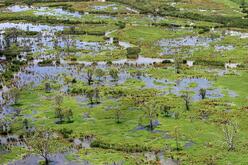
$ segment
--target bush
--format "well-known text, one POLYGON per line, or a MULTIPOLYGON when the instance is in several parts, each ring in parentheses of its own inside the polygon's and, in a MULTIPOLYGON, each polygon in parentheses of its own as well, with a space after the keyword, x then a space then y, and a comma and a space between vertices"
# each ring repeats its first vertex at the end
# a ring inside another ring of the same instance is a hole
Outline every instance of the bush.
POLYGON ((126 23, 121 21, 118 21, 116 24, 117 27, 118 25, 119 29, 124 29, 126 27, 126 23))
POLYGON ((195 60, 195 65, 200 65, 213 66, 224 67, 225 65, 225 63, 220 61, 209 61, 201 60, 197 60, 196 62, 195 60))
POLYGON ((50 59, 46 59, 48 60, 44 60, 38 63, 38 65, 52 65, 53 63, 54 62, 50 59))
POLYGON ((59 131, 63 136, 65 138, 69 138, 69 137, 73 132, 73 130, 65 128, 60 129, 59 131))
POLYGON ((138 56, 141 51, 142 50, 138 47, 131 47, 127 48, 127 58, 131 59, 135 59, 139 57, 138 56))
POLYGON ((172 63, 171 60, 168 60, 166 59, 161 62, 164 64, 168 64, 172 63))
POLYGON ((14 4, 14 2, 10 0, 5 0, 4 3, 5 6, 9 6, 14 4))

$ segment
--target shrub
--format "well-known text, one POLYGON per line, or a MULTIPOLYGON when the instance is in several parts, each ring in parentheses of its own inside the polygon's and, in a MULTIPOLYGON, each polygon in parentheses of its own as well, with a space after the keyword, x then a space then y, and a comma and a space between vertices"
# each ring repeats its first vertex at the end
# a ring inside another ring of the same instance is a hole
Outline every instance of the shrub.
POLYGON ((130 47, 128 48, 127 49, 127 58, 133 59, 137 58, 139 54, 141 51, 142 50, 138 47, 130 47))
POLYGON ((40 62, 37 63, 40 65, 52 65, 53 63, 54 62, 50 59, 46 59, 48 60, 44 60, 40 62))

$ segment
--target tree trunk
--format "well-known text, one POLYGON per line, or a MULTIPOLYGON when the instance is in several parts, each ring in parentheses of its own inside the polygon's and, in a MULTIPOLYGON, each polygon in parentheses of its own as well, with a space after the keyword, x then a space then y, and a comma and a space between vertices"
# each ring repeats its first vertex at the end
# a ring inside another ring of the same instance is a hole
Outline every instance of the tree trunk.
POLYGON ((88 85, 91 85, 92 80, 93 79, 89 77, 88 80, 88 85))
POLYGON ((118 111, 117 110, 116 117, 116 122, 119 123, 120 123, 120 115, 118 111))
POLYGON ((153 122, 154 121, 150 120, 150 129, 152 132, 153 128, 153 122))
POLYGON ((46 156, 45 161, 45 165, 49 165, 49 160, 46 156))
POLYGON ((186 110, 189 111, 190 110, 189 103, 186 99, 185 103, 186 105, 186 110))

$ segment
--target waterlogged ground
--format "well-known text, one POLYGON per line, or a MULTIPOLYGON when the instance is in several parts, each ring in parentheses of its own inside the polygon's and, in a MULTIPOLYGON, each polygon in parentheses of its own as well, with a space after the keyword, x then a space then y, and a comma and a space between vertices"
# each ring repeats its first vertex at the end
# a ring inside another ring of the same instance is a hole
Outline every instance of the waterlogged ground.
MULTIPOLYGON (((248 30, 235 28, 213 27, 215 23, 188 20, 179 18, 154 16, 150 14, 142 14, 139 10, 125 4, 92 2, 68 2, 64 3, 38 3, 31 6, 21 5, 15 5, 1 8, 2 17, 10 19, 3 19, 0 23, 0 120, 0 163, 15 165, 38 164, 43 158, 31 152, 25 142, 25 135, 42 127, 51 128, 56 132, 63 130, 70 132, 63 138, 72 145, 67 151, 50 154, 50 164, 82 164, 86 165, 101 164, 160 164, 164 165, 185 164, 247 164, 247 107, 248 77, 247 68, 248 30), (63 122, 61 124, 55 116, 55 98, 58 94, 63 96, 62 108, 70 108, 73 113, 72 123, 63 122), (223 127, 229 120, 238 124, 238 132, 235 138, 236 150, 228 151, 224 134, 223 127), (149 118, 145 112, 148 104, 155 114, 150 115, 154 129, 149 131, 149 118), (34 18, 28 20, 12 19, 20 15, 34 18), (12 50, 21 50, 12 57, 8 52, 12 50), (159 23, 173 23, 172 26, 158 26, 159 23), (28 120, 29 128, 24 128, 24 119, 28 120), (136 54, 130 58, 129 53, 133 50, 137 50, 136 54), (89 69, 94 73, 89 84, 89 69), (19 62, 24 62, 17 71, 15 67, 19 62), (207 31, 194 25, 210 27, 207 31), (88 91, 99 91, 92 95, 88 91), (34 21, 45 18, 43 22, 34 21), (57 23, 53 21, 63 21, 63 23, 57 23), (13 90, 19 90, 17 95, 13 90), (118 114, 120 122, 116 120, 118 114), (124 22, 124 26, 119 25, 124 22)), ((205 14, 211 14, 221 11, 227 15, 240 8, 226 9, 221 5, 216 8, 210 5, 206 10, 196 8, 193 4, 187 6, 179 2, 170 4, 185 11, 194 8, 193 12, 201 12, 205 14)), ((235 16, 243 16, 240 12, 235 16)))

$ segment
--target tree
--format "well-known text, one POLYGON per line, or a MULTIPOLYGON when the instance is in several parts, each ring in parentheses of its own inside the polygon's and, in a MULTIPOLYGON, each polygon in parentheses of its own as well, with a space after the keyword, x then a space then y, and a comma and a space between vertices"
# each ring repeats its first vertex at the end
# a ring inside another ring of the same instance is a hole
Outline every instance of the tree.
POLYGON ((245 0, 241 0, 240 4, 240 8, 244 9, 246 7, 246 3, 245 0))
POLYGON ((171 107, 167 105, 163 104, 158 106, 160 107, 159 108, 161 112, 164 116, 165 117, 169 117, 170 115, 170 111, 171 107))
POLYGON ((20 55, 21 51, 21 47, 20 47, 15 44, 11 44, 10 46, 6 48, 2 51, 0 51, 0 54, 4 54, 5 56, 7 61, 15 60, 18 55, 20 55))
POLYGON ((116 81, 119 79, 118 70, 115 68, 111 68, 109 72, 109 74, 115 82, 116 81))
POLYGON ((124 104, 120 102, 122 100, 120 100, 118 101, 110 107, 108 107, 108 110, 112 111, 114 116, 115 122, 118 124, 122 123, 121 122, 122 117, 124 108, 123 104, 124 106, 124 104))
POLYGON ((223 127, 224 139, 227 146, 229 152, 230 151, 235 150, 235 145, 237 140, 238 130, 238 124, 234 122, 230 121, 228 121, 223 127))
POLYGON ((88 99, 89 100, 89 104, 93 105, 93 104, 97 103, 95 104, 99 104, 100 102, 100 92, 99 88, 90 87, 88 88, 84 91, 84 93, 88 99))
POLYGON ((9 6, 13 4, 15 2, 8 0, 4 0, 4 4, 5 6, 9 6))
POLYGON ((180 73, 181 65, 181 57, 180 56, 176 54, 174 57, 174 63, 175 71, 178 75, 180 73))
POLYGON ((95 71, 95 75, 98 79, 99 82, 101 79, 105 74, 105 73, 101 68, 97 68, 95 71))
POLYGON ((51 87, 50 83, 45 83, 45 91, 46 93, 50 93, 51 91, 51 87))
POLYGON ((59 123, 62 123, 64 119, 64 116, 62 106, 61 108, 63 101, 63 96, 62 95, 58 95, 56 96, 55 97, 55 101, 54 99, 55 103, 54 102, 55 106, 55 117, 58 118, 59 118, 59 123))
POLYGON ((63 115, 65 119, 66 119, 68 123, 71 123, 72 122, 73 114, 72 110, 71 109, 67 109, 62 113, 65 115, 63 115))
MULTIPOLYGON (((58 48, 59 44, 58 46, 59 42, 56 38, 57 37, 53 37, 54 44, 54 48, 57 49, 58 49, 58 48)), ((59 53, 57 53, 56 56, 57 60, 59 57, 59 53)))
POLYGON ((122 98, 120 98, 116 100, 114 104, 113 104, 109 107, 106 109, 109 111, 111 111, 111 115, 115 116, 114 117, 115 122, 118 124, 120 124, 122 122, 123 116, 126 113, 122 113, 128 108, 126 106, 128 105, 124 102, 126 101, 122 98))
POLYGON ((116 24, 117 27, 118 25, 119 29, 124 29, 126 27, 126 23, 122 21, 118 21, 116 24))
POLYGON ((28 5, 29 7, 33 4, 33 0, 24 0, 24 3, 28 5))
POLYGON ((200 89, 200 95, 203 101, 205 99, 206 95, 206 89, 202 89, 204 88, 200 89))
POLYGON ((180 136, 180 131, 178 127, 175 127, 174 132, 175 139, 176 143, 176 150, 179 151, 181 147, 180 146, 179 140, 180 136))
POLYGON ((155 24, 157 21, 157 19, 160 13, 160 8, 161 4, 158 0, 158 2, 156 1, 155 0, 153 4, 152 2, 152 9, 153 11, 152 12, 154 16, 152 19, 152 20, 155 24))
POLYGON ((61 106, 63 102, 63 96, 62 95, 58 95, 56 96, 55 97, 55 106, 57 107, 61 107, 61 106))
POLYGON ((23 126, 25 130, 28 130, 29 126, 29 122, 28 119, 25 118, 23 121, 23 126))
POLYGON ((19 89, 15 87, 11 89, 10 88, 9 94, 9 98, 14 102, 12 103, 17 104, 18 102, 19 97, 20 99, 20 94, 21 94, 19 89))
POLYGON ((60 107, 56 107, 55 110, 55 117, 58 118, 59 118, 59 122, 57 123, 62 123, 64 119, 63 109, 60 107))
POLYGON ((115 118, 115 120, 117 124, 121 123, 121 121, 122 111, 120 107, 116 107, 112 110, 114 110, 115 118))
POLYGON ((183 95, 182 96, 183 99, 185 104, 186 110, 189 111, 190 110, 190 106, 191 98, 189 92, 190 91, 185 91, 183 95))
POLYGON ((65 43, 67 55, 68 57, 70 54, 70 48, 73 44, 73 40, 71 38, 70 34, 67 35, 63 34, 62 37, 62 39, 65 43))
POLYGON ((30 149, 30 151, 34 153, 39 155, 44 158, 45 162, 46 165, 48 165, 50 160, 49 159, 50 155, 55 153, 60 152, 65 150, 67 146, 67 143, 59 136, 51 130, 47 128, 41 128, 37 130, 36 130, 33 136, 28 137, 25 142, 30 149))
POLYGON ((17 44, 18 32, 19 31, 15 28, 10 28, 12 29, 7 30, 5 34, 6 48, 9 48, 11 45, 11 43, 16 44, 17 44))
POLYGON ((73 122, 72 117, 73 119, 73 114, 72 109, 62 109, 61 107, 57 107, 56 106, 55 111, 56 118, 59 118, 59 121, 56 123, 60 124, 66 121, 67 123, 71 123, 73 122))
POLYGON ((144 106, 143 111, 144 109, 144 116, 149 122, 149 130, 151 130, 151 132, 154 128, 154 123, 156 119, 157 121, 158 116, 158 112, 156 107, 155 107, 154 103, 146 103, 144 106))
POLYGON ((28 119, 25 118, 23 121, 23 128, 26 134, 26 136, 32 135, 31 134, 33 131, 31 124, 28 119))
POLYGON ((141 51, 142 50, 138 47, 130 47, 126 49, 127 51, 127 58, 130 59, 137 59, 138 58, 141 51))
POLYGON ((123 113, 122 112, 121 108, 117 105, 111 107, 109 108, 112 112, 113 111, 115 121, 117 124, 121 123, 121 117, 123 113))
POLYGON ((94 69, 91 67, 90 67, 85 70, 86 72, 86 78, 88 82, 88 85, 91 85, 93 81, 94 69))
POLYGON ((141 79, 141 75, 142 77, 143 75, 142 71, 138 70, 134 73, 137 79, 141 79))
POLYGON ((75 26, 71 26, 70 25, 69 30, 71 34, 75 34, 76 32, 76 27, 75 26))
POLYGON ((89 100, 89 104, 92 104, 90 105, 94 104, 93 97, 94 99, 94 89, 92 88, 90 88, 85 91, 86 92, 86 96, 89 100))
POLYGON ((95 88, 94 91, 95 103, 99 104, 100 102, 100 92, 99 88, 95 88))

